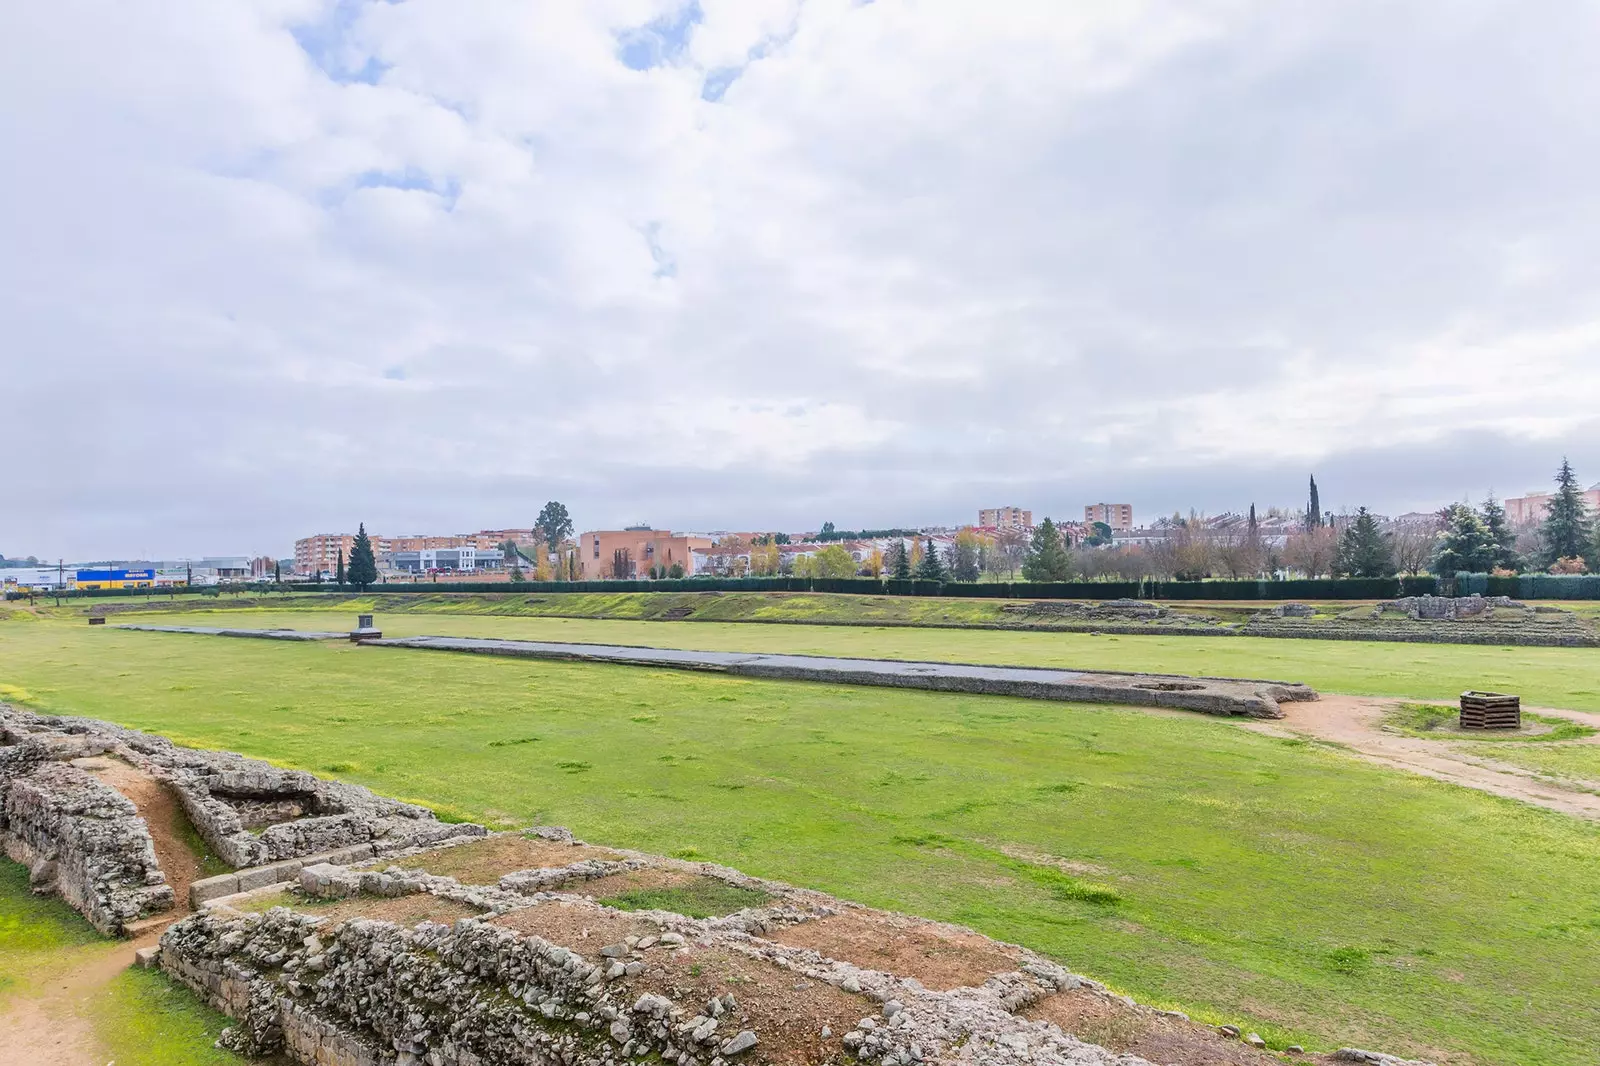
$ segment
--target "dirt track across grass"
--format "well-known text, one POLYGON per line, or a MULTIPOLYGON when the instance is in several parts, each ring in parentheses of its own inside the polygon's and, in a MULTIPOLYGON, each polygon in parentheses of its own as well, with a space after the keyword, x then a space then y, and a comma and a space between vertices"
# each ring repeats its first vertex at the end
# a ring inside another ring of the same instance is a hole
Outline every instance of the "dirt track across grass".
MULTIPOLYGON (((1493 758, 1491 750, 1478 755, 1463 752, 1458 744, 1402 735, 1382 729, 1383 714, 1396 700, 1324 693, 1316 703, 1283 704, 1287 716, 1278 722, 1243 722, 1243 727, 1280 736, 1305 736, 1339 745, 1372 762, 1507 797, 1590 820, 1600 820, 1600 794, 1565 787, 1547 777, 1493 758)), ((1539 713, 1600 727, 1600 713, 1529 707, 1539 713)), ((1600 743, 1599 736, 1568 743, 1600 743)))

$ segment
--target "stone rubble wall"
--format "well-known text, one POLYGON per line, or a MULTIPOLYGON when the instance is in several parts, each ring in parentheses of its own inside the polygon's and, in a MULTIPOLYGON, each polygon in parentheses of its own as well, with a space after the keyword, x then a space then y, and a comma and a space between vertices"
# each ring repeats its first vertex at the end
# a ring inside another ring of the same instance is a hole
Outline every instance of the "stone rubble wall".
MULTIPOLYGON (((632 985, 644 952, 692 946, 725 948, 862 997, 862 1017, 842 1040, 858 1059, 890 1066, 928 1061, 1031 1063, 1037 1066, 1147 1066, 1146 1061, 1078 1041, 1052 1025, 1024 1020, 1010 1012, 1058 990, 1095 985, 1031 954, 1023 971, 995 976, 982 987, 931 993, 918 983, 759 939, 723 920, 699 920, 657 912, 634 912, 633 917, 663 923, 661 934, 603 948, 598 963, 542 938, 468 918, 449 926, 425 922, 410 930, 382 921, 355 917, 329 930, 327 919, 282 909, 243 915, 221 905, 174 926, 162 939, 161 965, 239 1023, 227 1038, 233 1048, 252 1056, 286 1049, 302 1062, 325 1066, 528 1064, 608 1064, 654 1057, 683 1066, 725 1066, 743 1060, 760 1061, 760 1033, 732 1024, 733 996, 684 1004, 632 985)), ((495 911, 556 899, 575 907, 606 909, 582 897, 543 893, 532 899, 456 884, 448 877, 308 866, 301 879, 335 896, 368 886, 383 895, 428 890, 442 896, 492 903, 495 911)), ((781 904, 747 924, 762 928, 780 914, 784 925, 806 916, 781 904)))
POLYGON ((442 823, 426 808, 378 796, 366 789, 280 768, 232 753, 181 748, 164 738, 89 718, 35 714, 0 703, 0 844, 11 857, 29 864, 36 886, 55 889, 104 933, 121 934, 129 921, 170 908, 173 894, 158 866, 149 833, 131 801, 69 761, 94 756, 115 756, 164 783, 177 797, 201 837, 227 864, 244 869, 352 848, 366 848, 368 857, 451 840, 481 837, 487 832, 481 825, 442 823), (252 832, 239 812, 289 801, 314 813, 252 832))
POLYGON ((25 762, 19 759, 14 766, 0 767, 0 840, 8 857, 30 866, 30 881, 37 890, 54 891, 84 915, 97 930, 108 935, 120 935, 128 923, 172 908, 175 895, 159 868, 150 834, 131 802, 85 769, 54 761, 25 762))

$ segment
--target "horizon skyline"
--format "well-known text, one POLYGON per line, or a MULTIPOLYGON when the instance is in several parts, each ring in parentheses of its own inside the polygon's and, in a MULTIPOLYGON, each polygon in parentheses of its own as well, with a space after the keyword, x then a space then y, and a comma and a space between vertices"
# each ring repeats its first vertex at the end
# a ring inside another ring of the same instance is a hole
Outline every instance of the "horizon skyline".
MULTIPOLYGON (((202 558, 271 557, 277 559, 292 558, 295 540, 321 535, 354 535, 356 524, 346 528, 330 528, 299 532, 288 539, 286 551, 217 552, 213 551, 121 553, 91 552, 45 558, 30 550, 15 554, 0 550, 0 557, 12 562, 33 555, 40 559, 38 566, 55 565, 51 559, 72 559, 78 563, 174 560, 194 560, 202 558)), ((1352 514, 1362 505, 1375 513, 1392 519, 1407 514, 1430 514, 1459 501, 1480 507, 1490 494, 1500 501, 1549 494, 1548 489, 1531 489, 1516 493, 1502 493, 1492 490, 1477 494, 1466 494, 1431 507, 1417 506, 1387 511, 1361 503, 1324 508, 1324 512, 1336 515, 1352 514)), ((669 524, 651 525, 653 529, 692 534, 701 533, 783 532, 820 531, 822 521, 785 527, 756 525, 691 525, 669 524)), ((452 527, 387 529, 360 521, 374 534, 387 537, 444 536, 466 536, 478 531, 532 527, 515 524, 480 524, 478 530, 452 527)), ((1136 504, 1134 508, 1136 528, 1145 528, 1171 515, 1196 513, 1207 518, 1229 513, 1244 515, 1252 504, 1246 504, 1212 509, 1182 508, 1141 512, 1136 504)), ((974 524, 969 521, 924 521, 915 525, 850 523, 830 519, 841 530, 897 528, 959 528, 974 524)), ((1005 504, 989 503, 968 509, 974 512, 988 506, 1016 506, 1036 512, 1039 522, 1048 517, 1056 521, 1083 522, 1082 517, 1067 517, 1087 505, 1070 506, 1063 513, 1048 512, 1029 507, 1023 500, 1005 504)), ((638 523, 631 520, 609 524, 583 524, 574 516, 575 534, 590 530, 619 530, 638 523)), ((1306 500, 1296 504, 1263 504, 1259 500, 1254 503, 1262 516, 1272 508, 1304 514, 1306 500)), ((1580 488, 1600 488, 1600 482, 1589 483, 1579 474, 1580 488)), ((539 503, 528 509, 536 516, 539 503)), ((1097 500, 1093 503, 1126 501, 1097 500)))

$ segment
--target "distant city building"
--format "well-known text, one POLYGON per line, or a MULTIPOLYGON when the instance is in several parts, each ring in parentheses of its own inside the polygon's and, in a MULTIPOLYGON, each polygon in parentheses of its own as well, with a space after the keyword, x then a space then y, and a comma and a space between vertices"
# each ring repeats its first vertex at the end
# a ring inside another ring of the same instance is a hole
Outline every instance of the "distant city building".
POLYGON ((156 571, 152 569, 133 569, 110 568, 106 569, 79 569, 74 572, 74 584, 77 589, 85 590, 136 588, 154 588, 156 583, 156 571))
POLYGON ((427 573, 435 571, 472 572, 483 570, 502 570, 505 562, 503 549, 495 548, 478 548, 471 545, 446 548, 432 548, 413 551, 399 551, 388 554, 384 560, 390 569, 406 573, 427 573))
MULTIPOLYGON (((1526 496, 1507 499, 1504 504, 1508 519, 1513 526, 1524 527, 1537 525, 1543 521, 1554 498, 1553 494, 1530 494, 1526 496)), ((1591 514, 1600 511, 1600 484, 1595 484, 1582 494, 1591 514)))
MULTIPOLYGON (((540 541, 538 530, 530 528, 482 530, 473 534, 384 536, 376 533, 368 533, 376 556, 380 559, 395 553, 472 548, 482 551, 497 549, 508 540, 521 547, 532 546, 540 541)), ((354 542, 354 533, 318 534, 295 541, 294 573, 313 576, 325 572, 331 574, 335 571, 340 552, 348 564, 354 542)))
POLYGON ((76 579, 76 568, 60 568, 56 566, 7 568, 0 571, 0 585, 9 590, 41 590, 67 589, 73 587, 76 579))
POLYGON ((1034 524, 1031 510, 1025 510, 1012 506, 987 509, 979 509, 977 526, 998 529, 1032 530, 1034 524))
POLYGON ((1086 506, 1084 524, 1089 527, 1096 523, 1103 523, 1116 532, 1128 532, 1134 529, 1133 512, 1130 504, 1098 503, 1086 506))
POLYGON ((278 562, 274 557, 262 556, 250 560, 250 578, 255 581, 270 580, 276 576, 278 566, 278 562))
POLYGON ((585 531, 576 538, 580 580, 599 580, 617 577, 646 577, 656 565, 669 569, 681 565, 685 577, 694 574, 696 554, 712 547, 710 538, 680 535, 643 526, 611 531, 585 531), (616 574, 619 559, 627 573, 621 575, 616 574))

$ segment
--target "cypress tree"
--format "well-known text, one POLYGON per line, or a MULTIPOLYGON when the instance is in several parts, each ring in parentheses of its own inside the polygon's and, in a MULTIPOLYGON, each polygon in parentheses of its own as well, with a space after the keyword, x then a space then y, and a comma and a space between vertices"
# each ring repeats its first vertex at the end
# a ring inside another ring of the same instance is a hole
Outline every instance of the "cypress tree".
POLYGON ((918 580, 942 582, 947 581, 948 575, 939 554, 930 537, 925 544, 923 556, 915 574, 918 580))
POLYGON ((344 554, 341 547, 338 554, 335 578, 336 585, 343 587, 345 583, 346 578, 344 554))
POLYGON ((1305 523, 1306 529, 1315 529, 1323 526, 1323 521, 1318 488, 1313 474, 1310 479, 1309 497, 1305 523))
POLYGON ((1543 549, 1541 564, 1547 568, 1562 558, 1581 557, 1593 550, 1591 520, 1575 475, 1568 460, 1564 458, 1556 478, 1558 489, 1551 503, 1541 530, 1543 549))
POLYGON ((1064 546, 1058 528, 1048 516, 1034 531, 1022 565, 1024 578, 1029 581, 1042 582, 1054 582, 1070 580, 1071 575, 1071 560, 1064 546))
POLYGON ((1360 507, 1354 520, 1341 534, 1334 565, 1336 575, 1366 578, 1391 577, 1396 573, 1391 546, 1367 508, 1360 507))
POLYGON ((361 523, 353 543, 347 576, 350 583, 360 590, 365 590, 377 581, 378 575, 374 551, 369 538, 364 529, 364 523, 361 523))

